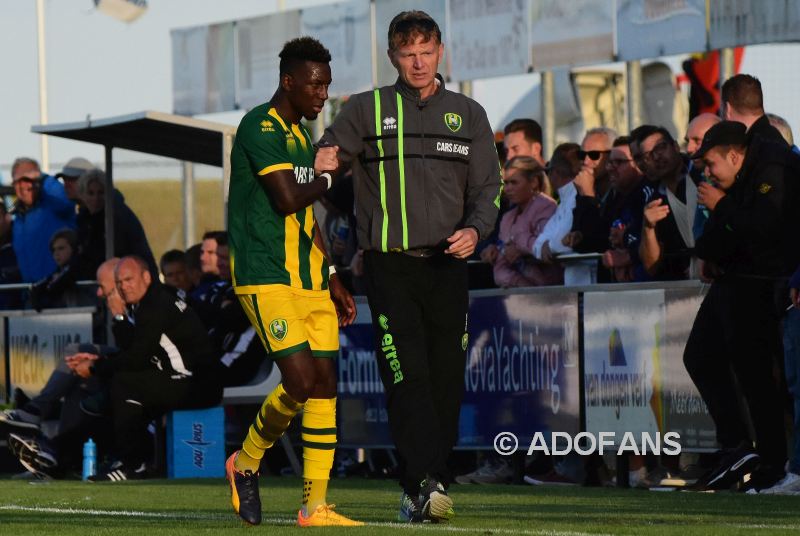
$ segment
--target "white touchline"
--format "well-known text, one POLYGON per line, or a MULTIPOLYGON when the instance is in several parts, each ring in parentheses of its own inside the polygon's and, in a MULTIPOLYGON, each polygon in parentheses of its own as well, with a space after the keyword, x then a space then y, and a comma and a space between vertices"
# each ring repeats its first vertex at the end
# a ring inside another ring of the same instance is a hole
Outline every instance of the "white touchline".
MULTIPOLYGON (((137 517, 164 519, 181 519, 216 520, 235 519, 234 514, 203 514, 136 511, 122 510, 107 510, 26 506, 9 504, 0 506, 0 511, 23 511, 60 514, 102 516, 137 517)), ((383 527, 395 529, 403 529, 424 530, 436 532, 469 533, 485 533, 489 531, 496 534, 542 536, 610 536, 609 534, 572 531, 540 530, 491 529, 475 527, 461 527, 446 525, 426 525, 382 522, 376 523, 369 522, 367 526, 383 527)), ((267 518, 262 520, 262 525, 276 524, 285 525, 292 525, 297 521, 289 518, 267 518)))

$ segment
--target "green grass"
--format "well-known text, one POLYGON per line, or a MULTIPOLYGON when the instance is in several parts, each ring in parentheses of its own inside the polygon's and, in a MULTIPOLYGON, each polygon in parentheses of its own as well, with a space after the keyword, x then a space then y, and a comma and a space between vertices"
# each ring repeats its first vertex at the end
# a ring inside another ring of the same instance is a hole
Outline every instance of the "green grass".
MULTIPOLYGON (((800 530, 800 497, 771 497, 734 494, 661 493, 636 490, 569 488, 549 489, 526 486, 454 486, 450 491, 456 503, 457 516, 451 524, 418 526, 392 525, 399 499, 399 491, 394 483, 386 481, 346 479, 332 481, 329 496, 341 512, 373 525, 361 528, 327 529, 323 532, 358 534, 477 534, 563 535, 604 534, 710 535, 797 534, 800 530)), ((244 528, 231 511, 226 483, 221 480, 185 481, 146 481, 117 484, 93 484, 69 481, 32 484, 6 480, 0 483, 0 535, 52 534, 133 534, 147 536, 158 534, 212 534, 241 533, 244 528), (28 510, 23 508, 51 509, 50 511, 28 510), (125 511, 130 515, 113 514, 125 511)), ((293 478, 262 479, 264 522, 260 527, 249 529, 248 534, 298 534, 294 524, 302 482, 293 478)))

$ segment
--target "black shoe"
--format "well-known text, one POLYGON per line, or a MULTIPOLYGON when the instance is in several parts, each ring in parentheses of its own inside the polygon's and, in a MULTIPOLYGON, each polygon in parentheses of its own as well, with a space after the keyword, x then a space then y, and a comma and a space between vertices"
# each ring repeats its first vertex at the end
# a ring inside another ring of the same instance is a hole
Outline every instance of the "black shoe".
POLYGON ((771 488, 783 479, 786 475, 783 467, 770 465, 762 463, 752 472, 747 482, 741 482, 738 489, 744 492, 749 492, 754 489, 756 494, 762 490, 771 488))
POLYGON ((104 482, 102 481, 119 482, 129 480, 141 480, 147 477, 145 464, 141 463, 138 467, 130 466, 118 461, 111 465, 108 470, 104 471, 92 476, 88 477, 88 481, 95 482, 104 482))
POLYGON ((743 445, 726 453, 722 458, 718 466, 699 479, 692 489, 696 491, 723 490, 728 490, 735 485, 758 466, 760 459, 759 455, 749 446, 743 445))
POLYGON ((58 475, 58 463, 55 455, 42 445, 40 441, 29 437, 24 437, 14 433, 8 434, 8 445, 9 449, 18 460, 23 467, 39 479, 45 479, 56 478, 58 475))
POLYGON ((231 501, 234 511, 239 515, 242 520, 251 525, 257 525, 261 523, 261 503, 259 493, 258 478, 258 474, 248 470, 242 472, 235 468, 235 460, 239 451, 235 451, 226 462, 226 476, 230 486, 231 492, 231 501))
POLYGON ((12 409, 0 411, 0 425, 5 425, 10 430, 24 430, 28 432, 38 432, 40 429, 40 424, 41 420, 38 414, 24 409, 12 409))
POLYGON ((398 515, 398 521, 406 523, 422 523, 424 519, 418 498, 404 492, 401 497, 400 509, 398 515))
POLYGON ((429 477, 420 484, 419 504, 421 507, 424 518, 433 522, 448 521, 454 517, 453 501, 448 495, 443 485, 435 479, 429 477))
POLYGON ((27 396, 23 390, 18 387, 14 389, 13 396, 13 404, 15 408, 21 408, 25 406, 31 399, 27 396))

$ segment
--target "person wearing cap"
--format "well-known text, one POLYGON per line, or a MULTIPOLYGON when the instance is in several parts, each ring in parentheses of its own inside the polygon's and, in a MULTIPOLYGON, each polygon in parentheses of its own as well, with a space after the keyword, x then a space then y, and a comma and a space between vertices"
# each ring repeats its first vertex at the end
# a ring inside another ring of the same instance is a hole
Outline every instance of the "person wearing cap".
POLYGON ((695 245, 695 254, 705 261, 706 274, 714 280, 698 312, 684 351, 684 364, 703 399, 716 426, 717 436, 723 455, 718 466, 698 482, 698 487, 707 490, 727 489, 740 483, 748 472, 752 475, 746 487, 758 490, 771 487, 784 476, 783 466, 786 459, 786 444, 783 425, 783 411, 778 388, 772 373, 772 353, 777 350, 778 318, 773 299, 776 282, 786 275, 782 244, 782 229, 784 225, 786 148, 762 138, 748 138, 745 124, 723 120, 707 130, 700 147, 691 157, 701 161, 710 182, 698 185, 698 199, 710 212, 710 217, 695 245), (755 435, 755 450, 749 437, 747 421, 740 411, 737 383, 747 404, 755 435))
POLYGON ((352 96, 323 136, 317 156, 320 170, 337 170, 351 164, 355 183, 358 242, 362 249, 368 297, 376 340, 378 369, 386 391, 389 424, 403 463, 400 520, 412 522, 447 520, 455 514, 446 489, 450 477, 446 462, 458 439, 458 419, 463 393, 468 339, 467 326, 468 296, 467 259, 474 251, 479 238, 489 236, 495 225, 500 198, 501 180, 494 138, 485 110, 473 100, 447 89, 437 68, 444 52, 439 25, 423 11, 404 11, 393 18, 388 30, 388 57, 399 74, 396 83, 352 96))
POLYGON ((36 282, 48 276, 56 270, 57 266, 51 255, 49 244, 51 236, 57 231, 64 228, 75 229, 75 214, 74 203, 67 198, 63 187, 54 177, 43 174, 37 161, 30 158, 17 158, 12 165, 12 178, 16 197, 12 235, 12 241, 23 282, 36 282))
POLYGON ((62 180, 67 197, 76 203, 80 203, 80 197, 78 189, 78 180, 83 173, 96 168, 88 159, 81 157, 73 157, 66 163, 61 172, 57 173, 55 177, 62 180))

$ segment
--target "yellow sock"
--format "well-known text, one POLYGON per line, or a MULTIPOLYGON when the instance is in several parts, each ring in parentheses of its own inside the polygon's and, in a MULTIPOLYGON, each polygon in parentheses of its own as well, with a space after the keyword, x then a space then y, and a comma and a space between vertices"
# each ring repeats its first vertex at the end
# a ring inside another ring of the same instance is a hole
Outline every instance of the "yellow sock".
POLYGON ((235 461, 235 467, 241 471, 249 470, 254 472, 258 470, 264 451, 272 446, 288 427, 293 417, 303 408, 303 404, 295 401, 286 392, 280 383, 265 400, 261 408, 249 430, 240 452, 235 461))
POLYGON ((302 420, 302 432, 304 467, 304 482, 303 505, 307 513, 311 513, 320 505, 326 503, 327 487, 333 462, 336 445, 336 398, 330 399, 308 399, 305 405, 302 420))

